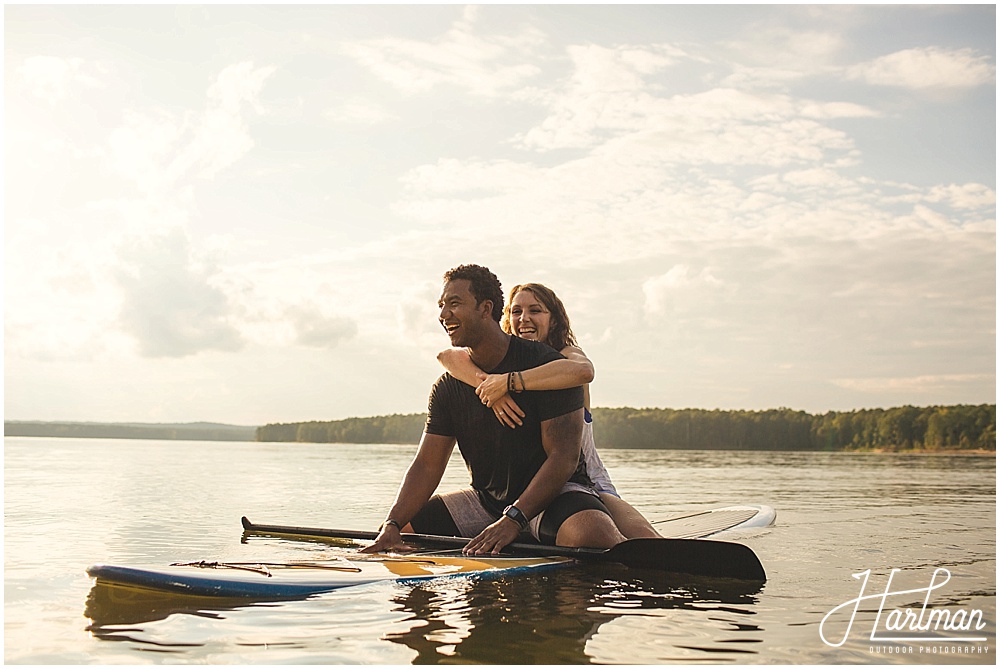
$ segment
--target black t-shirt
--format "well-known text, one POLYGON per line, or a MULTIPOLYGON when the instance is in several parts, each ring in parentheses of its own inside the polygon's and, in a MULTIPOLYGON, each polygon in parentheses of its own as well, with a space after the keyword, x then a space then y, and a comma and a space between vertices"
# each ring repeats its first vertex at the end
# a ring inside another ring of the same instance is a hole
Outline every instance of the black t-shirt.
MULTIPOLYGON (((487 510, 499 516, 507 505, 512 504, 525 489, 546 459, 541 436, 541 422, 581 409, 583 405, 583 387, 550 391, 527 391, 511 395, 525 414, 522 425, 513 429, 501 424, 491 409, 483 405, 474 388, 445 373, 438 379, 431 390, 425 431, 430 434, 455 437, 472 477, 472 484, 487 510)), ((497 367, 489 372, 495 374, 527 370, 564 357, 549 346, 512 336, 507 354, 497 367)), ((582 461, 570 481, 591 485, 582 461)))

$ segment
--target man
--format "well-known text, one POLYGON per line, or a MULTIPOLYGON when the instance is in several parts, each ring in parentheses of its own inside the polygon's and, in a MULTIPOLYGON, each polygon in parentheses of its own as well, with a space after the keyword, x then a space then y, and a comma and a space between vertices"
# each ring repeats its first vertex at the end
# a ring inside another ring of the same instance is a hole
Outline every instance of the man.
MULTIPOLYGON (((525 414, 522 425, 512 430, 500 424, 471 387, 446 373, 435 383, 430 396, 427 422, 416 454, 403 479, 394 502, 375 542, 364 551, 379 552, 403 546, 401 531, 471 537, 464 550, 471 554, 498 553, 526 529, 542 543, 608 548, 624 540, 591 486, 579 457, 583 420, 583 389, 516 393, 516 401, 525 414), (456 442, 472 476, 472 488, 431 497, 442 477, 456 442)), ((498 279, 487 268, 466 264, 446 272, 438 317, 454 347, 468 347, 474 364, 495 374, 512 374, 562 357, 547 345, 507 335, 498 325, 503 313, 503 296, 498 279)), ((512 378, 513 389, 520 387, 512 378)))

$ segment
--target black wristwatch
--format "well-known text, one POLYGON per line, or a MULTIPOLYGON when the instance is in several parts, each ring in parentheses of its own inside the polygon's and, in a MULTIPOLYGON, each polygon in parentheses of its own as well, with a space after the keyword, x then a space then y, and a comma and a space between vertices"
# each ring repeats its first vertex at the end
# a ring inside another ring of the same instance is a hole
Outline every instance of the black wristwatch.
POLYGON ((514 521, 518 526, 520 530, 524 530, 528 524, 528 519, 522 511, 513 505, 509 505, 504 510, 502 515, 514 521))

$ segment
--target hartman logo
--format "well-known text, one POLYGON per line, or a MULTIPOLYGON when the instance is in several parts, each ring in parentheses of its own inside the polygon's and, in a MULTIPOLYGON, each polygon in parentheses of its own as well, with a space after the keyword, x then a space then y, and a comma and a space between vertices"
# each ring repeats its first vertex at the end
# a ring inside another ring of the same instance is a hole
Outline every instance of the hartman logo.
POLYGON ((862 602, 877 603, 877 612, 867 640, 873 644, 870 649, 873 653, 930 654, 988 653, 989 648, 985 643, 990 639, 981 633, 986 626, 981 609, 949 608, 933 607, 931 601, 933 594, 945 586, 951 579, 951 574, 946 568, 936 568, 927 587, 893 590, 892 580, 902 569, 892 569, 883 592, 865 595, 871 574, 870 569, 851 575, 862 582, 858 596, 831 609, 821 621, 819 631, 822 641, 830 647, 841 647, 849 638, 862 602), (847 623, 839 640, 831 640, 827 630, 846 618, 847 623), (913 602, 921 596, 923 601, 917 608, 913 602), (883 643, 894 644, 890 646, 874 645, 883 643))

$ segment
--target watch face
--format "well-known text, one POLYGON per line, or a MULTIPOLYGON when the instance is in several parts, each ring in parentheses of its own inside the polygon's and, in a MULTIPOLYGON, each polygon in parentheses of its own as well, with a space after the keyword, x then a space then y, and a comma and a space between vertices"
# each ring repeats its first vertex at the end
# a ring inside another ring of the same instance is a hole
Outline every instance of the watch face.
POLYGON ((523 513, 514 506, 510 506, 504 511, 504 515, 515 522, 523 529, 527 524, 527 520, 523 513))

